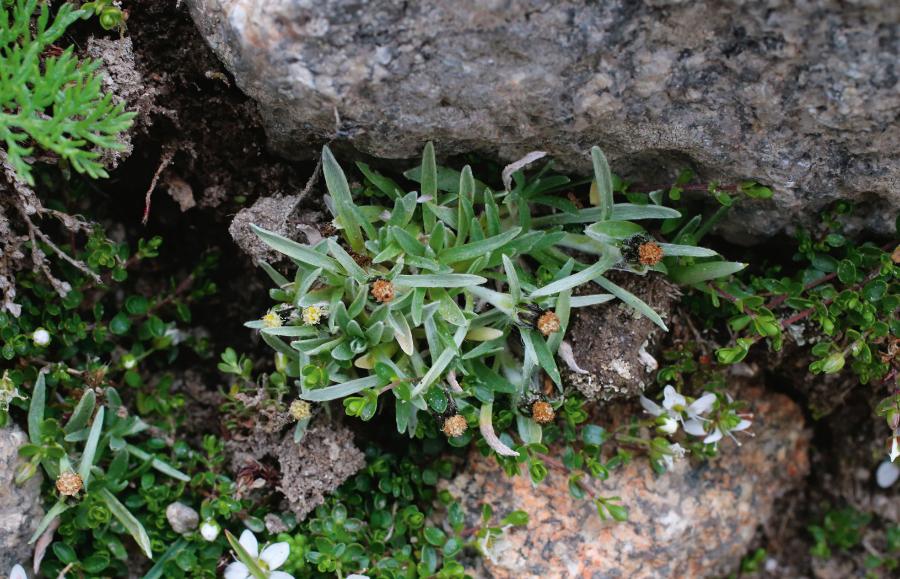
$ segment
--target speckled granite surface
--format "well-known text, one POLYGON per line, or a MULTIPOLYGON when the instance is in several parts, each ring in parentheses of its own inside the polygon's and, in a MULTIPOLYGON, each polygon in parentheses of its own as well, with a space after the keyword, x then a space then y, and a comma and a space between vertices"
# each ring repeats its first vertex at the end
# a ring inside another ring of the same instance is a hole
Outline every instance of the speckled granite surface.
POLYGON ((535 489, 524 476, 509 481, 494 463, 475 454, 464 472, 448 485, 454 496, 463 497, 470 523, 476 523, 482 502, 490 503, 498 517, 518 508, 529 512, 531 520, 527 528, 510 529, 494 546, 485 562, 486 573, 495 578, 568 577, 610 578, 711 577, 722 575, 738 564, 760 524, 774 516, 774 500, 806 476, 809 466, 807 455, 809 436, 804 430, 801 410, 786 396, 766 394, 757 389, 749 389, 742 395, 753 401, 755 436, 737 449, 731 441, 725 442, 719 457, 708 463, 678 462, 673 470, 662 476, 655 475, 644 460, 638 460, 613 474, 600 488, 603 496, 620 496, 631 512, 628 523, 603 523, 589 501, 569 498, 566 475, 553 470, 544 483, 535 489))
POLYGON ((384 158, 416 158, 425 142, 433 139, 441 156, 473 151, 511 161, 532 150, 546 150, 563 166, 589 171, 589 146, 602 145, 617 171, 633 174, 645 183, 658 166, 673 168, 694 164, 707 178, 760 180, 779 192, 773 203, 758 203, 734 220, 735 238, 750 231, 769 235, 797 217, 812 216, 829 200, 844 196, 875 203, 865 217, 887 229, 893 226, 893 213, 884 209, 900 207, 900 133, 897 121, 900 99, 897 64, 900 53, 900 4, 895 0, 644 0, 452 0, 369 0, 187 0, 196 24, 243 91, 258 101, 271 145, 285 157, 311 157, 325 140, 384 158))

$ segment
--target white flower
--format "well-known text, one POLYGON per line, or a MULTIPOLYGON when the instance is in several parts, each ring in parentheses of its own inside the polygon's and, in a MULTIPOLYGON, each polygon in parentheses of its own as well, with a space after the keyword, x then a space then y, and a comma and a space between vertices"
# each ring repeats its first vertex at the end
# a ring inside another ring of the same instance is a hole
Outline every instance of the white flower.
POLYGON ((663 389, 664 396, 662 407, 645 397, 641 396, 640 401, 645 410, 650 414, 657 417, 663 417, 660 422, 660 431, 667 434, 673 434, 677 429, 677 424, 673 427, 666 418, 673 419, 683 423, 685 431, 695 436, 706 436, 706 429, 702 423, 705 419, 702 415, 708 412, 716 401, 716 394, 708 392, 688 405, 686 398, 675 390, 670 384, 663 389))
POLYGON ((735 427, 729 430, 723 430, 719 425, 702 441, 706 444, 710 444, 715 443, 722 439, 727 434, 739 447, 741 444, 731 433, 745 430, 751 426, 752 422, 746 419, 742 419, 735 427))
POLYGON ((50 344, 51 338, 51 334, 45 329, 39 326, 32 334, 32 339, 34 344, 39 347, 45 347, 50 344))
POLYGON ((876 481, 879 487, 884 488, 890 488, 900 477, 900 467, 894 464, 890 461, 884 460, 879 466, 876 471, 876 481))
POLYGON ((661 417, 657 428, 660 432, 664 434, 671 435, 678 431, 678 421, 670 416, 661 417))
POLYGON ((24 569, 20 564, 15 564, 10 572, 9 579, 27 579, 26 573, 24 569))
POLYGON ((670 445, 667 453, 662 454, 662 458, 668 470, 672 469, 676 460, 682 459, 685 455, 686 451, 680 444, 676 443, 670 445))
POLYGON ((219 534, 221 529, 219 525, 212 519, 208 519, 200 525, 200 534, 205 540, 210 542, 215 541, 219 534))
MULTIPOLYGON (((260 554, 257 539, 251 531, 245 530, 241 535, 239 543, 262 570, 269 579, 295 579, 291 574, 275 570, 287 560, 291 549, 287 542, 274 543, 264 548, 260 554)), ((253 579, 247 565, 239 561, 231 563, 225 570, 224 579, 253 579)))
POLYGON ((893 463, 900 454, 900 444, 898 441, 899 436, 895 433, 892 439, 891 449, 889 455, 890 461, 893 463))

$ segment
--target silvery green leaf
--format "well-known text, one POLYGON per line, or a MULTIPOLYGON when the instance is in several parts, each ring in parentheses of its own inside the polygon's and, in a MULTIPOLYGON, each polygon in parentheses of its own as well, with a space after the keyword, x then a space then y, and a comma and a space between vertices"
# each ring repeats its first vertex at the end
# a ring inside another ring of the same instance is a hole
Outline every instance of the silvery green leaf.
POLYGON ((518 432, 520 437, 525 444, 541 444, 543 428, 529 417, 519 414, 516 415, 518 432))
POLYGON ((41 424, 43 420, 46 396, 45 371, 41 369, 38 374, 32 393, 27 420, 30 443, 38 445, 42 444, 41 439, 42 431, 41 424))
POLYGON ((423 152, 421 168, 421 178, 420 187, 422 195, 431 197, 436 200, 438 192, 437 172, 437 168, 433 143, 430 141, 425 144, 423 152))
POLYGON ((316 355, 334 348, 344 340, 342 336, 334 339, 329 336, 324 337, 290 342, 292 347, 310 356, 316 355))
POLYGON ((412 355, 415 351, 415 347, 411 330, 406 318, 402 313, 391 311, 387 318, 387 322, 395 332, 395 338, 403 352, 408 355, 412 355))
POLYGON ((628 221, 606 221, 590 225, 584 230, 587 236, 600 242, 607 243, 628 238, 645 232, 643 227, 635 223, 628 221))
POLYGON ((608 162, 605 156, 599 147, 594 146, 591 150, 592 165, 594 172, 595 182, 597 185, 597 205, 599 210, 599 221, 604 221, 608 220, 612 217, 613 205, 613 190, 612 177, 608 162))
POLYGON ((404 229, 399 227, 391 227, 390 232, 392 238, 407 254, 417 256, 425 256, 427 251, 426 246, 404 229))
POLYGON ((509 292, 514 302, 517 303, 521 300, 521 287, 515 266, 511 259, 507 255, 502 255, 502 260, 509 288, 509 292))
POLYGON ((457 213, 452 209, 448 207, 430 202, 425 204, 425 208, 441 221, 455 230, 458 226, 457 219, 457 213))
POLYGON ((40 521, 35 531, 29 540, 28 544, 32 544, 38 540, 38 539, 50 525, 52 521, 73 506, 68 504, 62 499, 60 499, 51 507, 40 521))
POLYGON ((411 315, 413 326, 416 327, 421 326, 423 317, 424 301, 426 292, 426 288, 415 288, 413 292, 413 296, 410 313, 411 315))
POLYGON ((386 224, 390 226, 405 227, 414 215, 417 204, 418 196, 416 192, 410 192, 395 201, 394 208, 389 219, 386 224))
POLYGON ((332 237, 327 240, 329 252, 341 265, 352 278, 362 285, 369 276, 356 262, 332 237))
POLYGON ((681 213, 674 209, 668 207, 653 205, 644 205, 623 203, 614 205, 612 210, 611 219, 619 221, 623 221, 647 219, 668 219, 681 217, 681 213))
MULTIPOLYGON (((460 172, 443 166, 437 166, 437 187, 439 191, 445 191, 450 193, 459 194, 460 172)), ((415 167, 405 172, 404 176, 414 182, 421 183, 422 167, 415 167)), ((474 178, 475 187, 474 190, 476 194, 481 192, 486 188, 485 184, 474 178)))
POLYGON ((191 480, 189 476, 161 460, 137 447, 127 443, 124 448, 130 454, 140 460, 145 462, 149 461, 152 468, 168 476, 187 483, 191 480))
POLYGON ((341 274, 340 266, 332 259, 326 255, 299 243, 272 232, 251 224, 251 229, 259 236, 261 240, 274 249, 290 257, 313 267, 319 267, 332 273, 341 274))
POLYGON ((680 245, 664 243, 660 243, 659 245, 663 251, 664 256, 682 256, 703 258, 704 257, 713 257, 719 254, 711 249, 701 247, 686 245, 680 245))
POLYGON ((98 494, 114 517, 125 527, 136 541, 138 545, 148 558, 152 559, 152 551, 149 537, 146 532, 143 526, 117 498, 108 490, 108 489, 105 488, 98 490, 98 494))
POLYGON ((306 418, 297 422, 294 431, 293 438, 294 442, 298 444, 301 443, 305 435, 308 425, 310 421, 310 418, 306 418))
POLYGON ((447 274, 435 274, 401 275, 397 276, 394 280, 395 284, 403 287, 420 288, 455 288, 475 286, 485 283, 487 279, 478 275, 449 273, 447 274))
POLYGON ((528 341, 534 350, 537 360, 540 365, 557 386, 561 386, 561 376, 557 367, 553 354, 542 336, 533 330, 524 330, 522 333, 523 340, 528 341))
POLYGON ((372 375, 319 389, 307 390, 299 396, 304 400, 315 402, 321 402, 333 400, 346 397, 357 393, 367 388, 378 386, 380 382, 380 378, 376 375, 372 375))
POLYGON ((449 323, 455 326, 468 326, 468 321, 456 301, 443 289, 436 288, 432 290, 438 297, 439 308, 438 311, 440 316, 449 323))
POLYGON ((276 270, 268 263, 263 261, 259 263, 260 266, 267 274, 278 287, 283 287, 290 284, 289 280, 276 270))
POLYGON ((376 264, 391 260, 404 251, 403 250, 398 243, 390 243, 380 252, 373 257, 372 262, 376 264))
POLYGON ((547 340, 548 347, 551 353, 555 354, 566 332, 568 326, 571 310, 571 290, 560 292, 557 298, 555 306, 555 312, 559 320, 560 326, 560 330, 551 334, 547 340))
POLYGON ((473 286, 468 288, 468 291, 477 298, 483 300, 499 310, 510 316, 514 314, 515 302, 510 294, 498 292, 482 286, 473 286))
POLYGON ((623 302, 645 316, 656 324, 665 331, 668 331, 667 327, 659 315, 651 307, 638 297, 605 278, 601 277, 594 280, 599 285, 614 295, 623 302))
POLYGON ((551 283, 538 289, 530 295, 532 299, 556 294, 563 291, 574 288, 588 282, 596 279, 615 264, 616 260, 613 256, 613 252, 607 252, 600 260, 591 266, 579 272, 557 281, 551 283))
POLYGON ((670 275, 671 279, 676 283, 683 285, 691 285, 728 276, 744 269, 748 265, 744 263, 723 261, 717 261, 692 265, 680 268, 672 268, 670 275))
POLYGON ((443 351, 413 390, 413 396, 419 395, 437 379, 447 367, 458 355, 456 351, 448 348, 443 351))
POLYGON ((78 473, 81 477, 86 492, 89 488, 89 483, 91 471, 100 437, 102 432, 104 413, 105 409, 101 406, 97 412, 91 427, 79 465, 78 473))
POLYGON ((585 295, 573 297, 571 298, 570 307, 586 307, 601 304, 615 299, 615 296, 611 294, 593 294, 589 295, 585 295))
POLYGON ((440 263, 449 264, 474 259, 487 253, 502 247, 512 240, 521 233, 522 229, 519 227, 514 227, 498 235, 475 241, 456 247, 446 249, 439 254, 440 263))
POLYGON ((78 403, 73 411, 72 415, 62 430, 67 434, 84 429, 94 411, 96 398, 95 392, 91 389, 86 389, 78 403))
MULTIPOLYGON (((680 212, 667 207, 652 205, 623 204, 614 204, 610 219, 618 221, 625 221, 645 219, 666 219, 677 218, 681 216, 680 212)), ((579 223, 593 223, 601 220, 601 212, 599 207, 594 207, 579 210, 575 213, 557 213, 535 218, 533 222, 534 226, 539 227, 551 225, 557 225, 579 223)))
POLYGON ((373 170, 366 164, 362 162, 356 162, 356 166, 360 171, 374 186, 391 199, 395 199, 402 195, 402 190, 395 181, 373 170))
POLYGON ((313 326, 281 326, 277 327, 265 327, 261 328, 261 333, 274 336, 293 337, 300 337, 316 335, 317 331, 313 326))
POLYGON ((327 188, 334 204, 335 216, 344 230, 350 245, 354 250, 359 252, 363 251, 363 238, 360 230, 361 224, 358 220, 346 176, 334 157, 327 145, 322 149, 322 166, 327 188))

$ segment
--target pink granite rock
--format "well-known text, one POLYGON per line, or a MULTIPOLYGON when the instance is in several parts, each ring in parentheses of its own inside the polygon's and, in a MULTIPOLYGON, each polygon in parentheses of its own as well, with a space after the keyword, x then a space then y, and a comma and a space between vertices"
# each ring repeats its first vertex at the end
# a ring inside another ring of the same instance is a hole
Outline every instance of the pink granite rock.
POLYGON ((743 397, 751 401, 755 436, 738 448, 730 439, 722 442, 719 456, 708 462, 680 460, 668 474, 655 475, 645 460, 639 458, 616 472, 598 490, 605 496, 619 496, 630 511, 630 519, 624 523, 602 522, 590 500, 575 500, 568 495, 566 473, 554 470, 536 489, 526 477, 506 478, 493 460, 474 455, 466 470, 449 484, 449 490, 457 497, 465 497, 470 523, 476 523, 482 502, 490 503, 499 517, 519 508, 529 512, 531 520, 527 527, 509 529, 489 550, 485 562, 487 572, 498 578, 554 577, 633 578, 720 576, 736 566, 750 545, 758 527, 774 515, 775 500, 803 479, 809 468, 807 453, 809 438, 800 409, 786 396, 769 394, 755 388, 744 391, 743 397))

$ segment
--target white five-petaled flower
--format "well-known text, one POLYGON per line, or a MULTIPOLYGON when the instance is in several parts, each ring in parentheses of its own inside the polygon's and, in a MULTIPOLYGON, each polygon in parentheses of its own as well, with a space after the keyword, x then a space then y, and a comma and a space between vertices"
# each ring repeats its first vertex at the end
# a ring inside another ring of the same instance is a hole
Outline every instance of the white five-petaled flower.
POLYGON ((24 569, 20 564, 15 564, 10 572, 9 579, 27 579, 27 575, 24 569))
POLYGON ((710 444, 715 443, 722 439, 725 435, 729 436, 739 447, 741 444, 732 433, 745 430, 752 425, 751 421, 742 417, 739 423, 734 428, 723 430, 721 426, 716 426, 713 430, 703 441, 706 444, 710 444))
MULTIPOLYGON (((257 538, 250 530, 244 530, 238 542, 263 571, 269 579, 295 579, 291 574, 274 570, 284 564, 290 554, 290 546, 286 541, 267 545, 260 554, 257 538)), ((225 579, 252 579, 252 575, 246 565, 239 561, 235 561, 226 567, 224 575, 225 579)))
POLYGON ((686 451, 679 443, 669 444, 669 452, 662 455, 662 458, 668 470, 672 469, 675 461, 681 459, 685 456, 686 451))
POLYGON ((670 384, 663 389, 664 397, 662 407, 642 395, 640 399, 642 405, 647 412, 655 417, 664 417, 660 424, 660 430, 667 434, 673 434, 677 429, 677 423, 673 425, 668 419, 675 420, 682 423, 686 432, 695 436, 706 436, 706 430, 702 423, 703 419, 702 415, 711 409, 716 400, 716 395, 712 393, 707 393, 689 404, 686 398, 675 390, 670 384))

